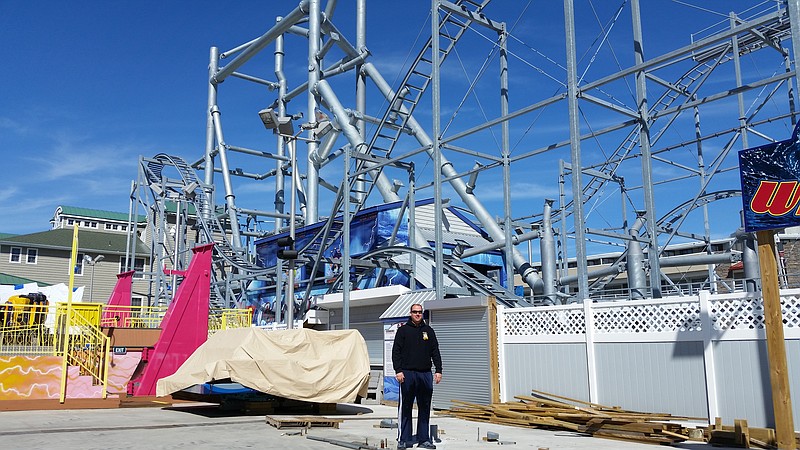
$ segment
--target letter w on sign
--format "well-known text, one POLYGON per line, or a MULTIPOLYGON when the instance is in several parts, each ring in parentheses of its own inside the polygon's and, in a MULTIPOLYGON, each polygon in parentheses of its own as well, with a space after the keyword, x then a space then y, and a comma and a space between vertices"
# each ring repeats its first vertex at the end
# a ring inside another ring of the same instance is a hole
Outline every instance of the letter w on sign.
MULTIPOLYGON (((750 203, 750 207, 753 212, 757 214, 769 214, 773 216, 782 216, 796 209, 797 206, 800 201, 800 192, 797 181, 783 181, 779 182, 762 180, 759 185, 750 203)), ((794 215, 799 215, 796 211, 794 215)))

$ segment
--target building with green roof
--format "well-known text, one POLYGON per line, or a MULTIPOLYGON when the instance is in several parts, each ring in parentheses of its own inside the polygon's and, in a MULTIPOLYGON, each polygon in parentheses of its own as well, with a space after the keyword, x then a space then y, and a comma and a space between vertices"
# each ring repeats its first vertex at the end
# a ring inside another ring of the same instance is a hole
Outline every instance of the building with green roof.
MULTIPOLYGON (((129 228, 132 224, 129 221, 129 214, 117 212, 71 206, 59 205, 56 209, 53 217, 51 220, 51 228, 56 229, 67 228, 71 229, 76 224, 81 228, 85 228, 99 231, 127 233, 129 228)), ((136 218, 137 226, 143 226, 147 223, 147 219, 145 215, 140 215, 136 218)))
MULTIPOLYGON (((0 274, 7 276, 7 280, 35 280, 42 285, 63 283, 68 284, 70 275, 70 262, 74 227, 20 235, 5 235, 0 238, 0 274)), ((77 260, 74 268, 75 278, 75 286, 86 286, 84 301, 105 302, 109 297, 116 283, 118 273, 126 269, 126 250, 128 243, 128 233, 96 231, 79 227, 77 260)), ((134 263, 136 270, 142 272, 149 264, 150 250, 144 242, 137 238, 135 242, 136 257, 134 263)), ((134 291, 147 289, 143 282, 134 280, 134 291)), ((21 284, 15 281, 7 284, 21 284)), ((134 301, 141 296, 134 295, 134 301)))

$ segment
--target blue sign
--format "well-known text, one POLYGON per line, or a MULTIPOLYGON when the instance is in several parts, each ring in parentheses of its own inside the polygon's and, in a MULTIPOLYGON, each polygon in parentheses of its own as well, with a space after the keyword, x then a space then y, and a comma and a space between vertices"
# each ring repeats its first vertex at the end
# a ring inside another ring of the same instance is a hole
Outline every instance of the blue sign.
POLYGON ((795 128, 790 139, 740 151, 739 160, 745 230, 749 232, 782 228, 800 225, 800 212, 798 208, 800 201, 800 144, 798 137, 799 124, 795 128))

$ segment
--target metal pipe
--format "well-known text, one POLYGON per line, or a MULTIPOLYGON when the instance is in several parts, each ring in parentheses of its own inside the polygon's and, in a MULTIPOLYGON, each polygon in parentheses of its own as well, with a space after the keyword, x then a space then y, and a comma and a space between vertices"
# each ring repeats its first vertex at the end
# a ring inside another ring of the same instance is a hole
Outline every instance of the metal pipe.
POLYGON ((545 303, 551 305, 557 303, 556 284, 557 277, 556 272, 556 248, 551 216, 554 200, 550 199, 545 199, 543 213, 540 244, 541 274, 543 285, 543 294, 545 298, 545 303))
POLYGON ((225 191, 226 211, 229 217, 231 226, 232 244, 235 249, 241 249, 242 245, 239 233, 239 226, 236 214, 235 197, 231 182, 230 171, 228 165, 226 147, 223 136, 220 113, 219 109, 216 105, 211 108, 217 142, 217 148, 219 159, 222 167, 222 173, 225 191))
MULTIPOLYGON (((637 103, 639 107, 639 125, 640 135, 639 140, 641 151, 642 181, 646 223, 649 241, 648 256, 650 268, 650 282, 651 294, 653 298, 662 298, 661 287, 661 280, 658 253, 658 235, 656 227, 657 223, 653 188, 652 167, 652 157, 650 143, 649 117, 646 86, 646 72, 643 68, 635 72, 637 103)), ((644 63, 643 40, 639 0, 632 0, 631 4, 633 24, 634 49, 635 63, 638 66, 644 63)))
POLYGON ((338 0, 328 0, 324 13, 326 20, 330 20, 333 16, 338 2, 338 0))
POLYGON ((434 285, 436 292, 436 299, 444 299, 443 268, 443 249, 442 241, 443 237, 442 228, 443 219, 442 188, 442 166, 443 160, 441 150, 441 124, 440 97, 441 93, 440 74, 441 55, 440 48, 440 29, 439 0, 432 0, 431 25, 431 61, 432 71, 431 80, 432 102, 432 129, 433 139, 431 148, 434 170, 434 236, 435 240, 434 249, 435 278, 434 285))
POLYGON ((252 209, 242 208, 237 208, 237 212, 244 214, 253 215, 268 217, 279 219, 288 220, 291 216, 285 213, 280 213, 268 211, 252 209))
POLYGON ((255 40, 229 63, 211 76, 211 84, 217 84, 223 82, 225 78, 235 71, 264 48, 285 32, 293 25, 306 15, 306 10, 309 0, 301 0, 300 4, 282 20, 278 22, 268 31, 263 35, 255 40))
MULTIPOLYGON (((285 97, 287 89, 287 81, 283 69, 283 64, 285 55, 284 50, 284 35, 282 34, 275 38, 274 63, 274 72, 279 85, 278 90, 277 112, 279 117, 285 117, 286 113, 286 104, 285 97)), ((276 161, 274 206, 276 214, 284 215, 285 209, 285 179, 282 161, 276 161)), ((279 281, 276 284, 276 297, 274 305, 275 323, 282 323, 283 319, 281 306, 284 302, 283 293, 283 284, 279 281)), ((277 151, 278 155, 285 158, 285 139, 281 136, 277 136, 277 151)), ((285 227, 285 222, 283 218, 277 218, 274 229, 277 234, 285 227)), ((283 270, 283 260, 277 258, 276 271, 279 275, 278 279, 282 278, 283 270)), ((282 21, 282 17, 276 17, 276 23, 282 21)))
MULTIPOLYGON (((595 279, 606 276, 622 273, 625 269, 622 264, 614 264, 609 267, 586 273, 585 276, 588 279, 595 279)), ((578 282, 579 278, 584 278, 580 275, 577 274, 573 275, 569 275, 562 277, 558 280, 559 285, 564 286, 578 282)))
MULTIPOLYGON (((295 275, 295 261, 290 259, 287 293, 287 329, 294 329, 294 312, 295 298, 294 293, 295 275)), ((289 234, 290 238, 294 243, 296 226, 296 204, 297 196, 296 189, 292 189, 290 196, 290 207, 289 234)), ((296 155, 296 139, 291 138, 288 142, 292 160, 292 184, 296 185, 297 172, 296 165, 297 160, 296 155)))
POLYGON ((706 254, 682 255, 660 258, 660 267, 674 267, 711 264, 730 263, 734 260, 734 255, 729 252, 724 253, 706 254))
POLYGON ((628 275, 628 285, 631 300, 641 299, 646 297, 647 281, 644 265, 644 254, 639 238, 641 229, 645 222, 644 213, 637 210, 637 218, 628 233, 634 238, 627 242, 626 268, 628 275))
POLYGON ((577 301, 582 302, 588 298, 588 280, 585 275, 587 271, 586 244, 583 204, 582 165, 581 159, 580 116, 578 102, 579 92, 578 88, 576 50, 574 7, 572 0, 564 0, 566 40, 567 86, 568 94, 567 98, 570 141, 570 157, 573 200, 574 241, 577 266, 580 275, 578 284, 577 301))
MULTIPOLYGON (((499 242, 494 242, 488 245, 468 248, 461 255, 461 259, 466 258, 501 248, 505 246, 504 240, 499 242)), ((541 237, 540 231, 533 231, 521 234, 514 234, 511 238, 512 244, 517 245, 523 242, 530 241, 541 237)))
MULTIPOLYGON (((739 117, 739 124, 742 141, 743 149, 749 148, 748 141, 747 126, 747 122, 745 114, 745 110, 743 93, 740 91, 736 94, 737 98, 739 117)), ((738 36, 734 34, 731 38, 733 49, 732 53, 733 57, 736 85, 737 91, 742 85, 741 63, 740 59, 738 36)), ((737 22, 735 14, 730 11, 729 16, 730 27, 732 28, 736 26, 737 22)))
POLYGON ((742 257, 745 280, 745 288, 746 292, 758 292, 760 289, 760 260, 758 255, 757 244, 755 237, 753 233, 744 233, 741 238, 743 242, 743 250, 742 257))
MULTIPOLYGON (((204 158, 205 163, 204 182, 207 187, 204 187, 206 198, 210 199, 212 194, 211 190, 214 183, 214 156, 216 151, 214 143, 215 136, 214 121, 212 113, 212 108, 216 107, 218 93, 216 84, 209 81, 207 97, 207 115, 206 142, 204 158)), ((209 59, 209 79, 218 69, 219 55, 219 51, 217 47, 211 47, 209 59)), ((202 206, 200 213, 204 219, 210 219, 212 212, 213 206, 212 202, 208 202, 202 206)))
POLYGON ((328 132, 322 140, 315 153, 311 158, 312 163, 317 167, 321 167, 324 161, 327 159, 330 154, 332 149, 341 133, 341 130, 333 129, 328 132))
MULTIPOLYGON (((308 44, 308 78, 307 101, 307 117, 309 122, 315 123, 318 104, 314 87, 320 79, 321 72, 320 68, 321 12, 320 0, 310 0, 308 18, 309 31, 308 44)), ((308 133, 306 162, 307 160, 306 199, 305 219, 307 223, 316 223, 318 219, 318 203, 319 173, 317 167, 312 163, 318 144, 313 135, 314 131, 309 128, 308 133)))
MULTIPOLYGON (((514 286, 514 270, 512 253, 513 249, 511 240, 512 228, 511 180, 509 122, 505 121, 501 124, 502 142, 502 158, 504 183, 503 188, 504 210, 505 254, 506 287, 513 292, 514 286)), ((508 115, 509 105, 509 96, 506 25, 502 22, 501 26, 500 59, 500 93, 501 115, 508 115)), ((544 288, 546 292, 549 286, 553 287, 553 283, 545 283, 544 288)))

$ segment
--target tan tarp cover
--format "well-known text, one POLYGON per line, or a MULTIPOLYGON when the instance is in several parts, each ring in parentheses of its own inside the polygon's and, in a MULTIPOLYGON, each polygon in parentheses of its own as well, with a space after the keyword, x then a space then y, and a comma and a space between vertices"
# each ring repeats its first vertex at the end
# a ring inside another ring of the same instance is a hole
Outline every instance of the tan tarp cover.
POLYGON ((164 396, 197 384, 228 379, 258 391, 285 398, 320 403, 355 402, 357 395, 366 397, 370 374, 370 363, 366 343, 358 330, 317 331, 306 329, 267 331, 256 328, 242 328, 219 331, 213 335, 191 355, 175 374, 158 380, 156 392, 157 396, 164 396))

